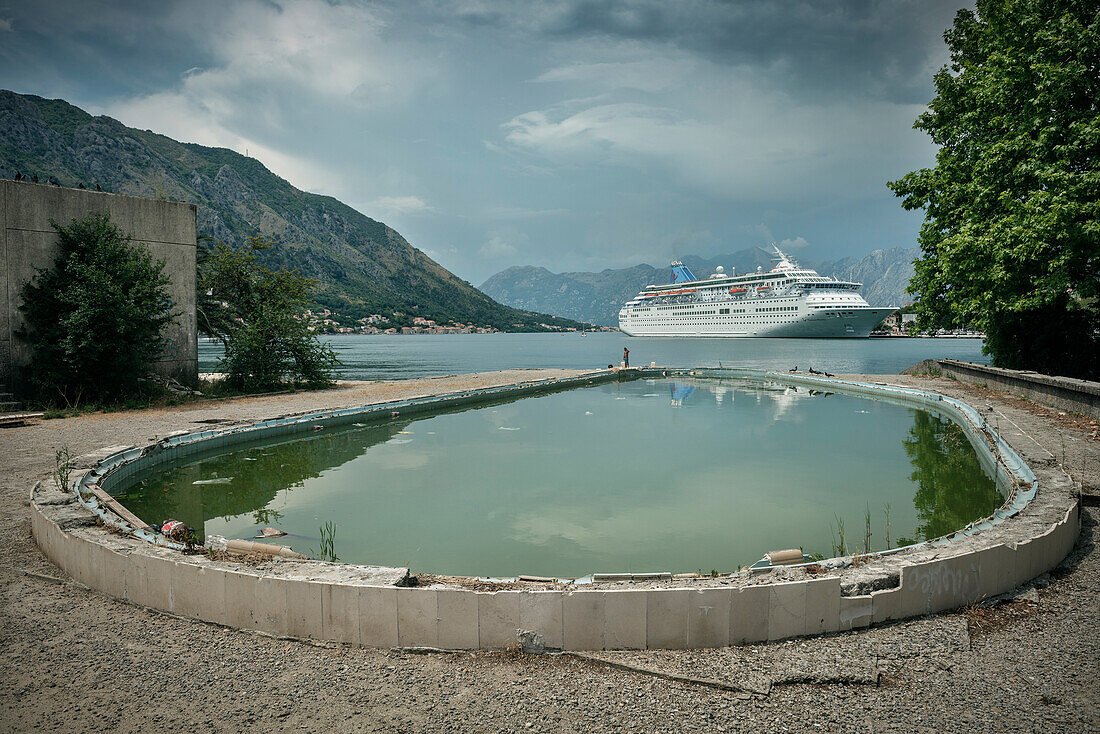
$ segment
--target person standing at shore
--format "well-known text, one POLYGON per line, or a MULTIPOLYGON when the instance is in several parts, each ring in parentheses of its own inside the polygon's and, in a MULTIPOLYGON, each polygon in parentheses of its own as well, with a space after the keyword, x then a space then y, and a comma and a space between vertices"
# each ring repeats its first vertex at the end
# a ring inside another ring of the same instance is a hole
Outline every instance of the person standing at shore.
POLYGON ((629 349, 624 346, 623 355, 623 367, 629 367, 629 349))

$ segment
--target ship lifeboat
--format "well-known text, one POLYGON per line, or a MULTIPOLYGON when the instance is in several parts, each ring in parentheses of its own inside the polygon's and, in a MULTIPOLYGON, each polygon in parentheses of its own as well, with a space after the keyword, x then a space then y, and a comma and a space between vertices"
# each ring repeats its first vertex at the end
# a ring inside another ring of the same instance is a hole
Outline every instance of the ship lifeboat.
POLYGON ((748 288, 742 287, 734 287, 729 290, 730 294, 735 295, 741 294, 746 292, 748 288))
POLYGON ((757 291, 763 291, 770 290, 770 286, 764 285, 760 285, 762 286, 757 287, 757 291))

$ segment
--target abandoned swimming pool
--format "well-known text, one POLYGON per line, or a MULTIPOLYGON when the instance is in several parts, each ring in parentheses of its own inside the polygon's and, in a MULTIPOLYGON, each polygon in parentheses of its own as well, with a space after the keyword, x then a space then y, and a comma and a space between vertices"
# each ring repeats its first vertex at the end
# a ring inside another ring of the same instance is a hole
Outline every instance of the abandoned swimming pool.
POLYGON ((834 556, 842 539, 847 551, 878 550, 944 535, 992 513, 1005 500, 962 430, 946 417, 905 405, 772 382, 678 378, 618 382, 394 420, 332 428, 280 440, 237 445, 222 453, 196 456, 140 474, 115 496, 147 523, 179 518, 205 534, 251 539, 265 526, 289 533, 276 541, 315 556, 320 550, 319 527, 335 524, 334 553, 344 561, 409 567, 419 572, 479 576, 579 576, 593 572, 729 571, 758 559, 766 551, 789 547, 834 556))

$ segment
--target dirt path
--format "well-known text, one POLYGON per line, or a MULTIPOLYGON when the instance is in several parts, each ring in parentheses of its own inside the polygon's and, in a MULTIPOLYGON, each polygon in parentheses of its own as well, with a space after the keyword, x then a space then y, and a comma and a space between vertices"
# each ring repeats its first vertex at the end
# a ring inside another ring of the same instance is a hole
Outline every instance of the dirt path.
MULTIPOLYGON (((1084 530, 1074 554, 1030 598, 989 610, 941 615, 856 633, 719 650, 599 654, 606 659, 670 674, 724 681, 758 693, 722 690, 658 678, 567 656, 523 656, 501 653, 422 655, 290 642, 176 618, 104 597, 62 577, 59 583, 42 578, 61 576, 32 543, 26 499, 30 481, 49 471, 51 451, 65 443, 79 453, 112 443, 135 443, 208 419, 251 420, 276 414, 545 377, 550 373, 526 371, 395 383, 358 384, 339 391, 196 405, 179 412, 158 411, 92 416, 0 432, 0 553, 0 730, 145 731, 596 731, 1085 731, 1100 731, 1100 556, 1095 547, 1100 510, 1084 512, 1084 530)), ((1092 450, 1087 428, 1065 427, 1008 399, 982 395, 1024 431, 1049 445, 1060 429, 1092 450)), ((905 378, 906 382, 938 390, 939 382, 905 378)))

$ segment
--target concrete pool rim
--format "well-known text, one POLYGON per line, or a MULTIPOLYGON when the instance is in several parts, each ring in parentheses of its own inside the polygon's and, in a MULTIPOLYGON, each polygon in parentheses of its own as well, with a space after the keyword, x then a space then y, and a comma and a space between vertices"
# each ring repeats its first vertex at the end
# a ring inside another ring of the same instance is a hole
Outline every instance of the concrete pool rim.
POLYGON ((678 579, 668 588, 627 584, 551 589, 484 591, 449 586, 401 587, 408 569, 274 561, 254 567, 155 547, 138 540, 143 531, 122 521, 130 535, 110 534, 88 522, 111 520, 115 513, 106 501, 88 499, 94 510, 41 482, 32 494, 33 532, 40 547, 53 562, 83 583, 120 599, 206 621, 295 637, 324 639, 378 647, 497 648, 516 644, 517 630, 536 631, 549 649, 711 647, 848 629, 954 607, 1008 590, 1057 565, 1074 545, 1079 523, 1077 500, 1055 473, 1044 470, 1044 489, 1064 500, 1044 512, 1049 523, 1032 518, 1011 537, 987 538, 995 525, 1007 525, 1033 502, 1038 486, 1036 475, 972 405, 938 394, 889 385, 756 370, 700 368, 610 371, 353 408, 278 418, 219 431, 181 432, 144 447, 114 447, 75 479, 83 487, 95 486, 101 493, 151 458, 159 462, 175 459, 221 438, 224 446, 264 432, 273 436, 367 418, 380 419, 449 407, 639 377, 684 376, 734 378, 795 384, 914 403, 956 415, 978 446, 985 446, 1023 486, 1001 518, 873 562, 893 566, 897 584, 854 594, 844 572, 794 580, 728 584, 678 579))

